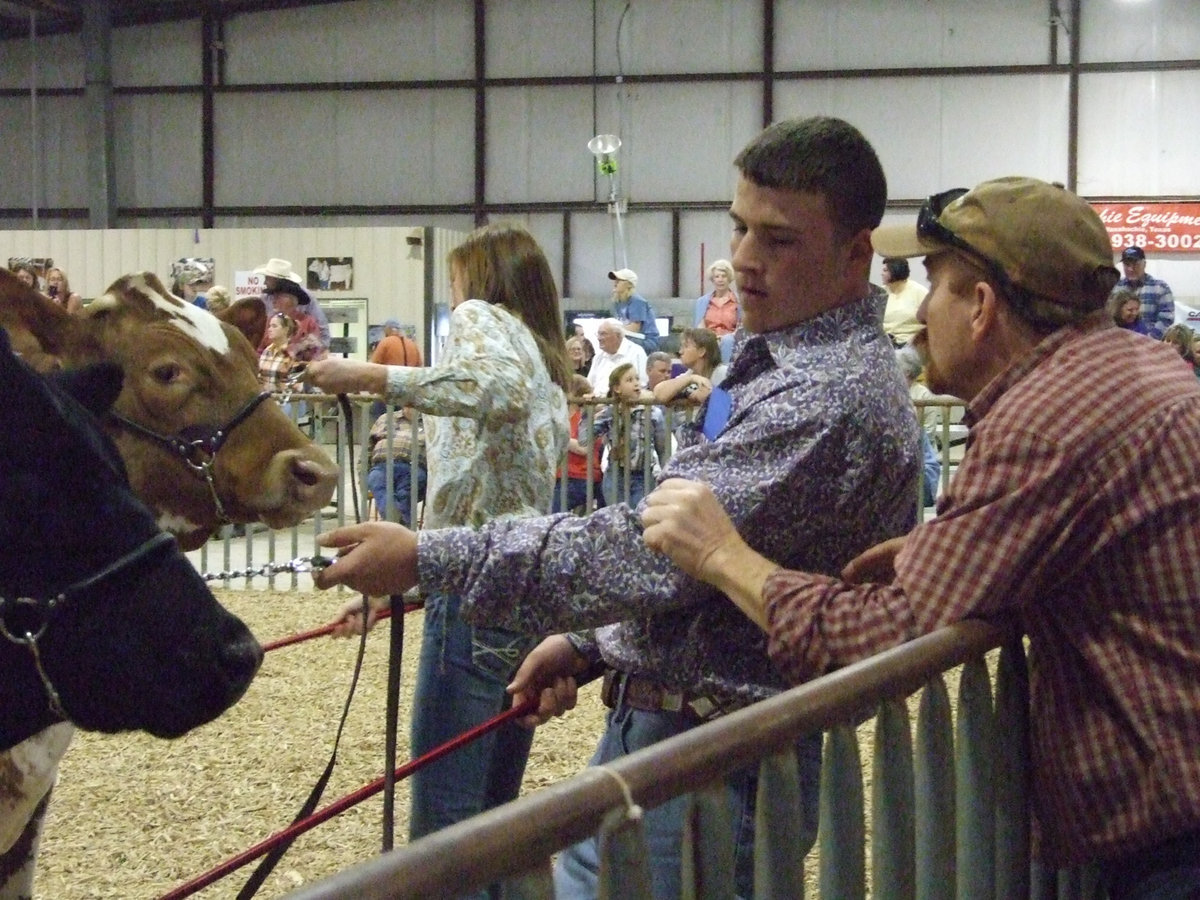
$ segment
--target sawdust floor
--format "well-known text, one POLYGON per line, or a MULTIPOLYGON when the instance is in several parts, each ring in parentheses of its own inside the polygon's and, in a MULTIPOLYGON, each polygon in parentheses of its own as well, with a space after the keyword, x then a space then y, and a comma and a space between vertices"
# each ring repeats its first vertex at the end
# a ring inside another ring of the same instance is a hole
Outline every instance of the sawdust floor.
MULTIPOLYGON (((154 898, 212 868, 288 826, 326 765, 353 671, 358 642, 324 637, 271 652, 243 700, 216 721, 172 742, 140 734, 106 735, 78 733, 67 755, 48 814, 35 885, 37 900, 80 900, 84 898, 154 898)), ((298 838, 257 896, 276 898, 380 852, 382 794, 378 794, 298 838)), ((384 624, 369 635, 363 671, 322 806, 379 778, 383 770, 385 689, 389 629, 384 624)), ((583 690, 577 710, 538 729, 525 782, 526 791, 568 777, 586 766, 602 728, 603 711, 594 686, 583 690)), ((334 593, 217 591, 226 606, 243 618, 263 643, 318 627, 331 619, 345 600, 334 593)), ((406 616, 399 761, 408 760, 406 711, 410 706, 421 627, 421 612, 406 616)), ((255 862, 194 895, 201 898, 228 898, 237 894, 255 862)), ((396 791, 396 843, 407 834, 408 792, 403 781, 396 791)))
MULTIPOLYGON (((173 742, 138 734, 106 735, 79 733, 65 759, 48 815, 35 886, 35 900, 152 899, 210 870, 288 826, 325 766, 351 679, 358 643, 324 637, 272 651, 244 698, 219 719, 173 742)), ((257 895, 274 899, 379 853, 383 795, 377 794, 298 838, 257 895)), ((369 636, 362 674, 339 751, 338 763, 320 806, 355 791, 382 776, 388 627, 380 626, 369 636)), ((577 710, 538 729, 523 789, 529 791, 573 775, 587 764, 603 726, 604 711, 595 683, 582 690, 577 710)), ((317 628, 331 619, 351 594, 232 590, 216 593, 265 642, 317 628)), ((410 708, 422 619, 420 611, 406 616, 398 760, 408 760, 406 711, 410 708)), ((193 896, 210 899, 234 897, 256 863, 251 863, 193 896)), ((396 789, 396 845, 407 835, 408 791, 403 780, 396 789)), ((865 791, 869 799, 873 722, 859 728, 865 791)), ((815 889, 815 858, 810 858, 805 875, 815 889)), ((951 677, 951 695, 956 694, 957 678, 951 677)))

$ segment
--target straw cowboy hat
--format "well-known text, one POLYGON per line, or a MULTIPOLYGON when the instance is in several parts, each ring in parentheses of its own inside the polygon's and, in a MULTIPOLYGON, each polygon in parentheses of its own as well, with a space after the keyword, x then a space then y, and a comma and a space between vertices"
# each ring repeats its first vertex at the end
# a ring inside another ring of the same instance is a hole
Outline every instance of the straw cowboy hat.
POLYGON ((294 282, 302 286, 305 282, 305 277, 294 272, 290 261, 277 258, 271 258, 264 264, 253 270, 255 274, 260 274, 294 282))

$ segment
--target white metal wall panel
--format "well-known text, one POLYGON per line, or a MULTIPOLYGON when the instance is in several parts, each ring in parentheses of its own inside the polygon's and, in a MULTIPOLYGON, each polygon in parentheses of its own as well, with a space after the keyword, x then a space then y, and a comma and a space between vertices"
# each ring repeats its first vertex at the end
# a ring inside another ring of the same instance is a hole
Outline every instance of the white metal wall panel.
POLYGON ((1200 191, 1200 71, 1085 74, 1080 79, 1080 128, 1083 133, 1096 136, 1094 140, 1080 142, 1078 183, 1081 194, 1102 196, 1147 194, 1154 195, 1195 195, 1200 191))
POLYGON ((0 179, 0 206, 29 207, 33 200, 34 157, 30 140, 31 130, 31 116, 30 101, 28 97, 0 97, 0 135, 6 136, 4 155, 4 177, 0 179))
POLYGON ((160 86, 199 85, 202 80, 202 27, 199 18, 181 21, 112 29, 112 80, 114 86, 160 86))
POLYGON ((565 260, 564 251, 564 217, 558 213, 526 216, 524 224, 541 246, 555 279, 555 283, 561 299, 563 295, 563 276, 565 260))
POLYGON ((854 124, 869 138, 882 159, 892 198, 921 199, 942 188, 971 185, 1000 175, 1023 174, 1050 180, 1064 180, 1066 169, 1068 83, 1065 76, 1029 75, 932 78, 788 82, 778 85, 776 106, 778 117, 824 114, 839 116, 854 124), (998 127, 997 123, 1014 123, 1008 127, 998 127), (908 117, 895 115, 898 108, 908 117))
MULTIPOLYGON (((625 90, 621 118, 629 124, 621 136, 628 139, 617 159, 624 172, 624 196, 635 201, 692 200, 698 201, 729 197, 734 178, 731 162, 738 151, 761 129, 761 89, 751 83, 651 84, 633 86, 625 90)), ((614 94, 611 88, 601 94, 614 94)))
POLYGON ((39 156, 39 206, 44 207, 87 206, 87 154, 80 149, 87 146, 88 140, 84 98, 75 96, 39 97, 39 118, 37 152, 39 156))
POLYGON ((1156 0, 1152 3, 1131 4, 1128 0, 1086 0, 1081 11, 1082 22, 1080 55, 1083 62, 1154 61, 1200 58, 1200 5, 1194 0, 1156 0))
POLYGON ((38 89, 55 88, 81 88, 84 83, 84 55, 80 35, 39 36, 36 66, 36 73, 31 71, 30 54, 30 43, 27 38, 0 41, 0 89, 28 89, 34 84, 38 89))
POLYGON ((461 79, 474 77, 474 14, 471 0, 366 0, 235 16, 225 25, 227 79, 230 84, 249 83, 315 82, 429 79, 461 79))
POLYGON ((220 96, 217 106, 216 169, 217 205, 380 204, 469 203, 473 195, 473 148, 474 98, 470 90, 442 90, 438 91, 347 94, 317 92, 280 94, 264 97, 237 94, 220 96))
MULTIPOLYGON (((907 0, 840 0, 836 4, 821 0, 798 0, 777 4, 775 62, 777 70, 850 69, 885 67, 1036 64, 1049 61, 1049 20, 1047 0, 907 0)), ((1066 33, 1059 35, 1065 59, 1066 33)))
MULTIPOLYGON (((732 72, 758 70, 762 59, 762 6, 760 0, 691 0, 685 3, 645 2, 628 4, 622 0, 599 0, 596 4, 595 50, 597 70, 604 75, 639 74, 732 72)), ((527 0, 523 2, 492 2, 487 5, 487 68, 489 77, 513 77, 591 75, 593 62, 592 0, 527 0)))
MULTIPOLYGON (((589 298, 599 300, 598 306, 606 305, 611 296, 612 282, 606 277, 609 271, 623 266, 619 248, 616 252, 614 264, 613 217, 602 212, 572 216, 571 248, 572 299, 589 298)), ((648 299, 670 295, 672 280, 671 247, 671 218, 669 213, 645 212, 637 215, 623 217, 627 266, 638 273, 638 292, 648 299)))
MULTIPOLYGON (((506 2, 487 4, 485 20, 486 36, 486 70, 489 77, 495 78, 591 75, 593 59, 592 0, 511 0, 506 2)), ((614 5, 605 0, 600 0, 599 7, 614 5)))
MULTIPOLYGON (((679 292, 681 296, 698 297, 712 289, 712 285, 707 279, 707 269, 716 259, 730 259, 730 239, 732 235, 732 227, 728 212, 723 211, 692 211, 682 214, 680 224, 680 247, 679 292), (704 271, 700 268, 703 255, 704 271)), ((732 199, 732 184, 727 196, 732 199)), ((683 323, 690 328, 692 322, 683 323)))
MULTIPOLYGON (((199 206, 202 196, 201 101, 198 95, 153 94, 115 97, 113 102, 114 160, 117 205, 124 207, 155 206, 199 206)), ((73 149, 73 163, 84 166, 82 144, 73 149)), ((76 200, 79 205, 87 205, 85 196, 76 200)))
MULTIPOLYGON (((585 87, 522 87, 490 89, 487 98, 487 197, 490 202, 520 202, 533 197, 547 201, 592 200, 596 162, 586 145, 593 136, 592 90, 585 87)), ((607 177, 602 177, 598 184, 599 197, 608 197, 607 177)))

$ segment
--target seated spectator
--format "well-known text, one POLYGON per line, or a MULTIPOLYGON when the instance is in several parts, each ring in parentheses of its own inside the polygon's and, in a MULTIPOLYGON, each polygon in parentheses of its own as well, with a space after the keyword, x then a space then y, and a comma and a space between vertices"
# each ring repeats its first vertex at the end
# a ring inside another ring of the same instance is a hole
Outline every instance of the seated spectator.
POLYGON ((1141 319, 1141 302, 1136 293, 1128 288, 1116 288, 1109 297, 1108 306, 1110 313, 1118 326, 1142 334, 1148 334, 1148 330, 1141 319))
POLYGON ((622 363, 613 369, 609 377, 609 396, 614 402, 598 411, 595 421, 595 434, 604 437, 608 446, 608 463, 603 480, 603 489, 606 502, 611 505, 628 499, 629 508, 635 508, 645 493, 646 470, 648 458, 651 478, 666 460, 667 452, 665 421, 661 407, 648 407, 652 434, 646 435, 646 408, 639 405, 643 398, 638 372, 632 363, 622 363))
MULTIPOLYGON (((398 521, 407 527, 412 527, 412 491, 414 462, 413 429, 411 420, 412 410, 406 407, 399 415, 393 415, 392 464, 393 498, 396 518, 390 521, 398 521)), ((387 432, 389 415, 385 413, 377 418, 370 431, 368 441, 371 463, 366 478, 367 487, 382 518, 387 518, 387 432)), ((416 432, 416 472, 417 502, 424 502, 426 490, 427 474, 424 458, 424 436, 422 426, 418 425, 416 432)))
POLYGON ((926 287, 910 279, 910 267, 907 259, 888 257, 882 261, 881 277, 887 298, 883 320, 883 328, 897 347, 907 344, 921 328, 917 318, 917 312, 928 291, 926 287))
POLYGON ((619 320, 628 334, 634 335, 644 353, 648 354, 658 349, 659 334, 654 312, 648 301, 635 291, 638 275, 631 269, 621 269, 607 273, 613 284, 612 292, 614 317, 619 320))
POLYGON ((646 366, 646 387, 652 392, 657 385, 669 378, 672 364, 672 357, 664 351, 655 351, 647 355, 646 366))
POLYGON ((1174 347, 1181 357, 1193 370, 1200 377, 1196 367, 1197 359, 1195 355, 1194 346, 1196 335, 1188 326, 1181 324, 1175 324, 1166 329, 1163 335, 1162 342, 1174 347))
POLYGON ((573 373, 587 378, 594 355, 594 349, 586 336, 580 334, 576 334, 566 340, 566 347, 573 373))
POLYGON ((707 328, 697 328, 684 330, 680 347, 680 360, 687 369, 682 374, 664 381, 654 388, 654 399, 665 404, 678 399, 686 399, 688 403, 698 407, 708 399, 713 387, 724 379, 727 368, 721 361, 721 354, 716 335, 707 328))
POLYGON ((71 290, 66 276, 62 269, 57 267, 51 267, 45 272, 46 286, 46 292, 48 296, 71 313, 76 313, 82 310, 83 304, 81 296, 71 290))
MULTIPOLYGON (((587 511, 588 471, 588 448, 580 442, 581 425, 585 419, 580 401, 591 396, 591 387, 586 378, 576 373, 572 378, 567 398, 570 427, 570 439, 568 443, 566 499, 564 503, 561 469, 556 474, 557 481, 553 499, 552 512, 577 511, 587 511)), ((600 508, 606 504, 602 490, 601 443, 593 434, 592 446, 591 473, 593 508, 600 508)), ((583 436, 585 440, 587 435, 585 430, 583 436)))
POLYGON ((33 265, 27 262, 16 262, 10 269, 23 284, 36 290, 41 290, 40 280, 33 265))
POLYGON ((587 376, 594 395, 602 395, 608 390, 610 373, 621 363, 631 363, 641 379, 645 379, 646 363, 646 354, 636 342, 628 337, 620 321, 614 318, 607 318, 600 321, 597 328, 597 340, 600 347, 593 360, 587 376))

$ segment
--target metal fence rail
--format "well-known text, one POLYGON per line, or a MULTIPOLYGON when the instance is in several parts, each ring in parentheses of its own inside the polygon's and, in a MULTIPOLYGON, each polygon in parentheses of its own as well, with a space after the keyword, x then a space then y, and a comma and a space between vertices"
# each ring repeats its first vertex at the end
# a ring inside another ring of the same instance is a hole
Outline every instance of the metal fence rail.
MULTIPOLYGON (((972 620, 952 626, 696 728, 599 769, 593 769, 338 874, 293 895, 296 899, 455 897, 502 879, 510 897, 552 897, 549 855, 592 833, 619 834, 628 802, 651 807, 677 796, 691 795, 697 826, 685 841, 686 896, 731 898, 731 834, 723 820, 722 777, 751 765, 760 766, 758 834, 771 837, 756 846, 756 898, 794 898, 804 896, 804 864, 814 836, 801 833, 795 759, 790 748, 804 735, 827 731, 821 790, 819 897, 866 897, 870 877, 874 896, 894 898, 1008 898, 1029 896, 1030 872, 1024 759, 1026 696, 1023 647, 1011 627, 972 620), (866 855, 862 770, 854 725, 870 709, 877 710, 869 868, 866 855), (952 721, 943 672, 963 664, 956 725, 952 721), (914 751, 904 697, 921 690, 914 751), (994 702, 985 654, 1002 644, 994 702)), ((602 867, 623 866, 617 897, 640 897, 627 838, 603 842, 620 857, 602 860, 602 867)))

